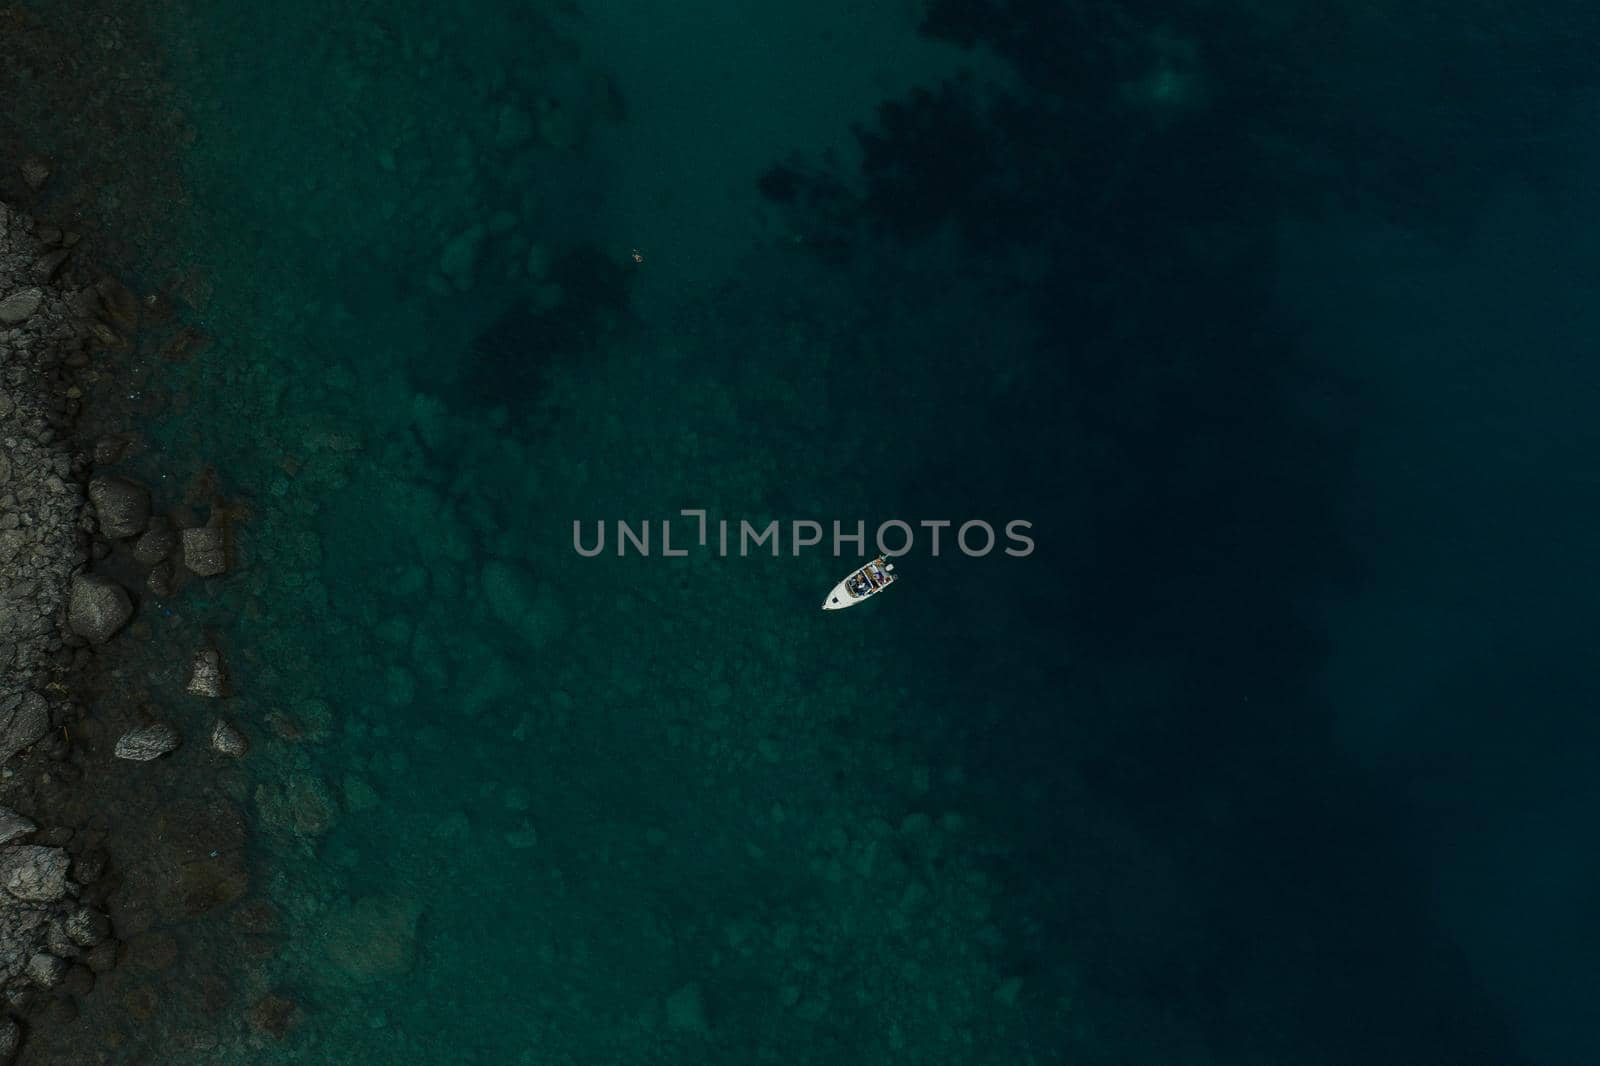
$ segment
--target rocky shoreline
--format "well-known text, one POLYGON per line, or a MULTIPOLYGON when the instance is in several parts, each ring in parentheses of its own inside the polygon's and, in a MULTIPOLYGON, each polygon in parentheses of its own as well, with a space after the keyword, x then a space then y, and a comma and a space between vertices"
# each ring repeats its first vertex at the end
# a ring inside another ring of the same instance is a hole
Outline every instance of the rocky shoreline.
MULTIPOLYGON (((153 614, 190 582, 217 577, 229 569, 229 509, 216 499, 204 520, 182 502, 172 514, 156 513, 149 488, 116 466, 139 450, 130 434, 102 435, 92 442, 83 404, 95 381, 115 377, 114 355, 136 349, 140 319, 163 320, 160 295, 141 302, 123 283, 74 262, 78 237, 0 202, 0 994, 0 1062, 117 1061, 129 1027, 151 1018, 157 1006, 150 981, 173 968, 185 921, 245 894, 243 817, 229 792, 243 791, 225 768, 250 748, 244 732, 225 717, 204 713, 162 716, 152 706, 186 700, 208 709, 225 704, 228 690, 223 654, 207 640, 191 646, 187 682, 171 702, 152 698, 142 657, 171 660, 171 642, 158 642, 140 614, 153 614), (208 744, 196 746, 210 773, 115 770, 168 757, 182 746, 182 729, 203 730, 208 744), (96 1007, 95 1025, 67 1025, 96 1007)), ((36 160, 22 169, 30 184, 47 180, 48 167, 36 160)), ((221 988, 194 982, 213 1003, 228 998, 221 988)))
MULTIPOLYGON (((75 466, 66 442, 82 393, 65 378, 94 334, 83 325, 85 305, 91 293, 60 288, 53 281, 71 248, 47 244, 29 217, 0 204, 0 367, 4 391, 0 393, 0 562, 6 582, 0 590, 0 665, 8 692, 29 688, 45 674, 63 649, 63 613, 68 576, 88 558, 78 540, 85 465, 75 466)), ((39 741, 47 722, 34 727, 14 722, 0 740, 8 754, 39 741)), ((45 228, 44 237, 65 240, 59 230, 45 228)))
MULTIPOLYGON (((92 559, 84 489, 89 461, 72 450, 72 429, 81 408, 82 391, 73 381, 74 371, 87 366, 90 349, 117 341, 103 292, 92 285, 76 287, 62 277, 78 238, 0 203, 0 523, 0 777, 0 896, 0 983, 11 1016, 0 1020, 0 1061, 11 1061, 22 1044, 22 1024, 76 1015, 73 997, 85 994, 118 957, 101 883, 107 858, 95 833, 45 821, 48 794, 72 784, 83 772, 70 759, 72 725, 83 715, 68 693, 74 652, 67 622, 72 612, 100 611, 105 625, 132 612, 125 592, 79 574, 92 559), (87 591, 69 608, 69 587, 87 591), (107 612, 105 597, 118 602, 107 612)), ((30 159, 21 170, 31 186, 49 177, 44 163, 30 159)))
MULTIPOLYGON (((258 735, 228 667, 232 637, 206 627, 204 606, 220 596, 242 552, 234 535, 247 510, 224 493, 209 466, 176 476, 166 455, 136 429, 162 417, 169 392, 149 385, 162 366, 184 361, 208 341, 191 323, 183 274, 135 291, 102 268, 105 239, 91 226, 81 236, 50 222, 49 166, 36 157, 20 168, 31 213, 0 199, 0 995, 0 1064, 120 1063, 144 1056, 246 1049, 282 1039, 302 1018, 299 994, 279 987, 273 963, 284 943, 279 909, 251 882, 246 807, 262 788, 253 776, 258 735)), ((284 716, 268 712, 263 719, 281 735, 284 716)))

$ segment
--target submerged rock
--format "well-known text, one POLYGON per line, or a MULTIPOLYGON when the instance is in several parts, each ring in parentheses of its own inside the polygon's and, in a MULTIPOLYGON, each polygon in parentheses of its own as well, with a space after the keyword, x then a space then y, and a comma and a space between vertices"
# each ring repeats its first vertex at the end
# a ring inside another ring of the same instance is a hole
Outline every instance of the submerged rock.
POLYGON ((108 972, 114 968, 118 960, 119 948, 118 942, 109 938, 84 953, 83 960, 87 968, 96 974, 108 972))
POLYGON ((181 535, 183 562, 186 568, 196 575, 204 577, 219 575, 226 570, 226 556, 223 531, 216 527, 197 527, 183 530, 181 535))
POLYGON ((63 849, 31 845, 10 845, 0 849, 0 886, 14 898, 28 902, 51 902, 62 899, 67 893, 67 875, 69 856, 63 849))
POLYGON ((484 565, 480 573, 480 586, 491 616, 518 637, 536 649, 552 643, 564 633, 567 624, 566 613, 548 583, 538 582, 519 565, 499 560, 492 560, 484 565))
POLYGON ((275 1039, 283 1039, 293 1027, 296 1020, 297 1008, 295 1002, 286 996, 276 993, 269 993, 255 1002, 248 1012, 247 1019, 252 1028, 275 1039))
POLYGON ((115 757, 131 761, 151 761, 178 748, 182 739, 173 727, 165 723, 155 723, 126 733, 116 743, 114 751, 115 757))
POLYGON ((552 265, 552 259, 550 251, 547 246, 536 243, 530 246, 526 257, 525 268, 530 278, 539 281, 546 280, 552 265))
POLYGON ((335 805, 320 777, 309 773, 293 775, 285 788, 285 799, 291 825, 294 831, 303 836, 317 836, 329 831, 334 821, 335 805))
POLYGON ((134 558, 144 566, 154 566, 168 558, 179 545, 179 535, 167 517, 158 515, 150 518, 145 532, 136 542, 133 549, 134 558))
POLYGON ((504 839, 508 847, 518 850, 528 849, 536 846, 538 842, 538 836, 537 832, 528 819, 522 819, 520 827, 504 834, 504 839))
POLYGON ((220 698, 224 693, 224 681, 220 653, 212 649, 203 649, 196 652, 192 661, 192 675, 185 689, 189 694, 209 698, 220 698))
POLYGON ((94 444, 92 454, 93 462, 97 465, 109 465, 120 461, 131 443, 127 437, 111 435, 99 438, 94 444))
POLYGON ((161 598, 172 596, 176 589, 176 572, 172 560, 166 559, 155 564, 146 577, 146 589, 154 596, 161 598))
POLYGON ((69 597, 68 624, 73 632, 94 644, 105 644, 132 617, 133 607, 127 592, 113 581, 96 575, 78 574, 72 580, 69 597))
POLYGON ((669 1027, 678 1031, 705 1035, 709 1030, 701 986, 695 981, 681 987, 666 998, 666 1018, 669 1027))
POLYGON ((474 284, 480 251, 488 231, 482 224, 475 224, 458 235, 446 246, 441 254, 439 266, 440 271, 461 293, 470 290, 474 284))
POLYGON ((48 253, 35 262, 32 273, 34 280, 46 283, 53 281, 60 268, 71 255, 73 250, 66 248, 61 248, 48 253))
POLYGON ((412 900, 393 896, 370 896, 356 901, 343 910, 331 913, 322 943, 331 971, 324 971, 322 977, 333 982, 365 984, 397 979, 409 973, 415 962, 417 928, 422 908, 412 900))
POLYGON ((247 754, 249 746, 246 737, 236 728, 219 717, 214 724, 211 736, 211 744, 214 750, 228 757, 238 758, 247 754))
POLYGON ((139 301, 129 288, 114 276, 106 275, 96 282, 94 289, 99 298, 101 308, 113 326, 125 331, 131 331, 136 327, 139 317, 139 301))
POLYGON ((125 478, 112 476, 103 476, 92 479, 88 488, 88 495, 99 522, 102 535, 110 539, 120 539, 136 536, 144 531, 150 519, 150 493, 144 486, 125 478))
POLYGON ((40 189, 50 177, 52 172, 49 163, 42 157, 35 155, 29 155, 19 165, 19 170, 24 181, 30 190, 36 191, 40 189))
POLYGON ((512 103, 503 103, 498 111, 495 138, 496 146, 502 149, 508 149, 520 146, 532 137, 536 128, 534 119, 525 109, 512 103))
POLYGON ((343 781, 343 791, 346 808, 352 812, 362 812, 377 808, 381 802, 381 798, 371 784, 362 776, 355 774, 347 774, 343 781))
POLYGON ((77 857, 72 864, 71 877, 81 885, 91 885, 98 881, 105 871, 108 860, 105 852, 97 848, 92 848, 77 857))

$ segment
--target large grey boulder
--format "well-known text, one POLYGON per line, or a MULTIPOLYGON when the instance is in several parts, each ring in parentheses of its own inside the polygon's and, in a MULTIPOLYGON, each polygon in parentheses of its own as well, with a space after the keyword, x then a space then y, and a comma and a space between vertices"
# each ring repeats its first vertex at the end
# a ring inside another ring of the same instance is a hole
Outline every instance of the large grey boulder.
POLYGON ((150 493, 144 486, 125 478, 113 476, 103 476, 92 479, 88 487, 88 495, 97 515, 102 535, 109 539, 119 539, 136 536, 144 531, 150 519, 150 493))
POLYGON ((104 644, 132 617, 133 607, 127 592, 113 581, 96 575, 80 574, 72 578, 68 610, 68 625, 74 633, 94 644, 104 644))
POLYGON ((183 560, 185 567, 198 576, 213 576, 223 573, 226 568, 226 556, 223 531, 216 527, 201 527, 182 530, 182 542, 183 560))
POLYGON ((0 887, 16 899, 28 902, 53 902, 63 898, 67 895, 69 855, 64 849, 32 845, 11 845, 0 849, 0 887))
POLYGON ((34 692, 13 693, 0 699, 0 765, 18 752, 35 744, 46 735, 50 727, 49 708, 43 697, 34 692))
POLYGON ((125 733, 117 742, 113 753, 115 757, 131 761, 151 761, 180 747, 181 738, 173 727, 165 723, 155 723, 125 733))

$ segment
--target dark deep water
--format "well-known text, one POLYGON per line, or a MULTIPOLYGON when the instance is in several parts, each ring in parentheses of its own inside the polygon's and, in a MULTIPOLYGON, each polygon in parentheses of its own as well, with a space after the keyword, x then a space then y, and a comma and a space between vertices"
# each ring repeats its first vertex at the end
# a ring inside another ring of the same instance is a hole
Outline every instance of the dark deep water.
POLYGON ((207 462, 254 502, 252 573, 193 612, 234 641, 245 689, 328 722, 317 739, 263 743, 250 800, 256 886, 284 912, 287 948, 264 966, 304 1011, 286 1039, 227 1044, 234 1061, 1413 1064, 1562 1066, 1600 1061, 1591 969, 1599 945, 1592 625, 1597 604, 1597 307, 1600 19, 1582 4, 1174 4, 932 0, 918 19, 826 4, 798 15, 659 5, 539 10, 485 0, 455 14, 355 4, 268 13, 181 5, 148 15, 197 138, 180 152, 193 197, 173 236, 211 282, 189 309, 218 342, 152 387, 208 399, 157 413, 145 429, 170 463, 207 462), (1024 559, 911 550, 899 585, 858 610, 819 616, 814 604, 848 566, 820 550, 777 558, 578 558, 571 522, 673 518, 685 506, 735 521, 1030 520, 1038 551, 1024 559), (405 964, 352 961, 348 941, 393 940, 405 964))

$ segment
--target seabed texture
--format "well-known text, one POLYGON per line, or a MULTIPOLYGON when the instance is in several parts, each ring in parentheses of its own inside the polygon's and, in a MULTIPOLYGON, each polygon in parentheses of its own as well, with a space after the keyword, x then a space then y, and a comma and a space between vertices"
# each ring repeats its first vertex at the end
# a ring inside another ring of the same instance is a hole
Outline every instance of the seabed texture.
POLYGON ((1552 863, 1522 827, 1577 833, 1600 796, 1575 754, 1595 738, 1567 714, 1596 695, 1575 639, 1519 629, 1523 588, 1545 587, 1544 614, 1585 616, 1596 591, 1544 557, 1495 573, 1523 539, 1472 501, 1538 518, 1556 550, 1592 541, 1594 513, 1562 502, 1592 481, 1594 373, 1582 362, 1595 209, 1569 126, 1600 79, 1571 42, 1584 9, 1542 20, 1344 4, 956 3, 266 3, 0 4, 0 372, 43 421, 0 420, 12 471, 0 555, 29 530, 54 547, 6 570, 6 642, 26 637, 0 698, 0 739, 31 734, 0 771, 0 801, 33 827, 0 842, 0 950, 16 1063, 702 1064, 1481 1065, 1594 1063, 1600 1048, 1570 1017, 1583 960, 1582 863, 1552 863), (914 549, 893 589, 846 613, 815 610, 855 556, 699 550, 681 508, 736 522, 1031 521, 1028 557, 914 549), (574 552, 573 523, 673 520, 683 556, 574 552), (1511 300, 1562 324, 1534 343, 1489 308, 1511 300), (1541 727, 1523 742, 1501 714, 1513 702, 1541 727), (9 323, 37 284, 43 310, 9 323))

